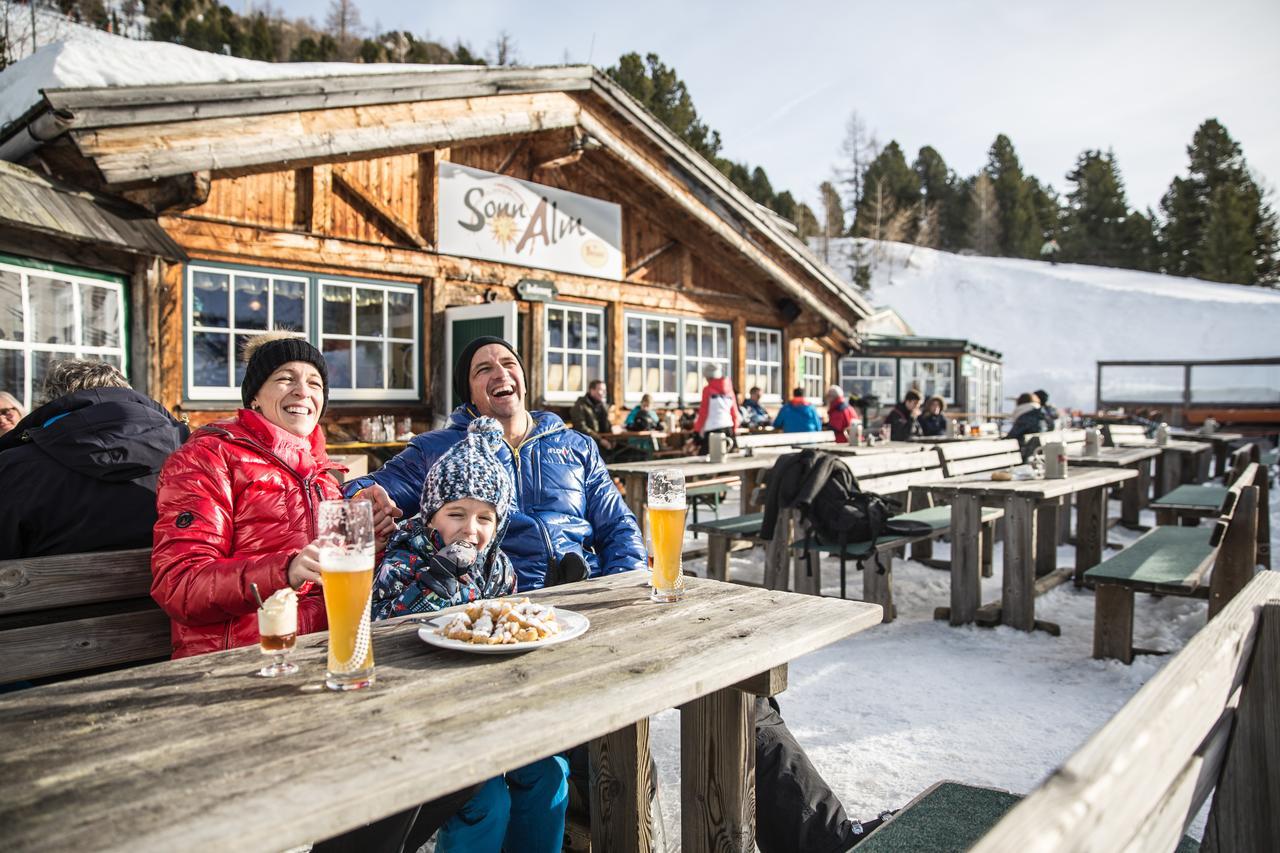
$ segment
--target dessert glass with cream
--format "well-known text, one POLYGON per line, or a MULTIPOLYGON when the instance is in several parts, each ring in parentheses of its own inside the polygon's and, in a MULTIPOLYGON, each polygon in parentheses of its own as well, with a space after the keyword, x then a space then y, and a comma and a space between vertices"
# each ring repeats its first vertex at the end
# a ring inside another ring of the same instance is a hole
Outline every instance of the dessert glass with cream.
POLYGON ((286 587, 277 591, 265 600, 257 612, 260 635, 260 649, 263 654, 273 656, 274 660, 268 665, 259 670, 259 676, 274 677, 296 673, 299 668, 286 659, 295 646, 297 634, 297 594, 293 589, 286 587))

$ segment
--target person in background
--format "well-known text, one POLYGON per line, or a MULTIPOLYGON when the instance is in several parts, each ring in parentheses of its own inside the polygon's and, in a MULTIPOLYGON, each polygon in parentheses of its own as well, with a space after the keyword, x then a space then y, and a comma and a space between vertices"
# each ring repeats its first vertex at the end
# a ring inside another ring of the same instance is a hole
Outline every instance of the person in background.
POLYGON ((118 369, 103 361, 65 360, 52 363, 42 389, 46 401, 0 439, 0 534, 0 559, 148 547, 156 515, 156 484, 164 461, 187 440, 188 430, 155 401, 133 390, 118 369))
POLYGON ((570 413, 570 420, 576 430, 593 436, 612 433, 612 428, 606 403, 606 384, 603 380, 595 379, 590 382, 586 393, 574 403, 570 413))
POLYGON ((21 402, 15 397, 7 392, 0 391, 0 436, 4 435, 15 427, 27 414, 21 402))
POLYGON ((785 432, 814 432, 821 431, 822 427, 821 421, 815 408, 808 404, 804 396, 804 388, 797 387, 792 390, 792 397, 781 408, 778 414, 774 419, 773 425, 785 432))
POLYGON ((765 426, 769 424, 771 417, 760 401, 762 394, 762 389, 758 386, 754 386, 749 390, 748 397, 742 402, 741 411, 745 425, 749 427, 765 426))
POLYGON ((850 430, 854 423, 860 421, 860 415, 846 399, 842 388, 837 385, 831 385, 827 390, 825 397, 828 407, 828 416, 827 427, 835 433, 835 442, 840 443, 850 443, 850 430))
POLYGON ((946 403, 942 397, 935 395, 928 398, 924 403, 923 412, 918 418, 922 436, 946 436, 948 432, 948 420, 945 414, 946 403))
POLYGON ((1022 445, 1026 436, 1051 430, 1054 426, 1046 418, 1040 405, 1039 398, 1033 393, 1022 393, 1016 400, 1015 408, 1011 415, 1011 427, 1005 438, 1016 439, 1022 445))
POLYGON ((1055 238, 1049 237, 1042 245, 1040 249, 1040 255, 1042 260, 1048 260, 1052 265, 1056 265, 1058 256, 1061 248, 1055 238))
POLYGON ((1058 409, 1048 403, 1049 397, 1048 391, 1043 390, 1038 390, 1033 393, 1039 400, 1042 412, 1044 416, 1051 425, 1056 425, 1059 415, 1058 409))
MULTIPOLYGON (((319 420, 327 406, 329 391, 326 363, 320 351, 306 341, 280 332, 254 336, 244 351, 247 363, 241 388, 243 406, 233 418, 203 426, 166 461, 159 477, 152 555, 152 596, 172 620, 173 658, 178 658, 258 643, 257 607, 249 584, 256 584, 262 599, 287 586, 298 591, 298 634, 320 631, 328 627, 319 582, 318 501, 343 497, 332 471, 343 469, 329 461, 319 420)), ((380 547, 396 524, 383 507, 374 506, 380 547)))
POLYGON ((889 440, 898 441, 907 441, 914 435, 920 435, 920 426, 917 419, 921 406, 921 393, 912 387, 903 397, 902 401, 895 405, 884 419, 882 430, 887 428, 889 440))
POLYGON ((703 377, 707 380, 702 390, 701 400, 693 430, 698 434, 700 452, 708 453, 709 438, 712 433, 723 433, 733 437, 740 423, 740 415, 737 405, 737 400, 731 380, 723 374, 719 365, 707 364, 703 370, 703 377))
POLYGON ((629 431, 652 431, 661 429, 661 424, 657 414, 652 408, 651 398, 649 394, 643 394, 639 404, 631 410, 624 423, 625 429, 629 431))

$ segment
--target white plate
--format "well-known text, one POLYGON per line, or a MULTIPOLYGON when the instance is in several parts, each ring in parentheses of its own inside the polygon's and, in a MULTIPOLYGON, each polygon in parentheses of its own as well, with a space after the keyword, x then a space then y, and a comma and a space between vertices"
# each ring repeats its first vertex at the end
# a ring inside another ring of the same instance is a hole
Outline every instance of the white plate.
POLYGON ((542 640, 503 644, 475 644, 444 637, 436 631, 449 623, 457 614, 456 610, 429 619, 426 625, 418 630, 419 637, 426 643, 440 648, 475 654, 509 654, 529 651, 566 642, 586 633, 591 623, 585 615, 555 607, 556 617, 562 629, 560 633, 542 640))

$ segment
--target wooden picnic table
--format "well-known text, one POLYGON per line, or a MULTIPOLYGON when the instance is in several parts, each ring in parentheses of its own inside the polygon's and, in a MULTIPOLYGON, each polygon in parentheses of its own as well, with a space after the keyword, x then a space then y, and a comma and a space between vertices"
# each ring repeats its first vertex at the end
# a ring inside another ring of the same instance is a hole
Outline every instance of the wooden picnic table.
POLYGON ((1209 457, 1201 454, 1207 454, 1213 446, 1207 443, 1171 439, 1164 445, 1158 445, 1154 439, 1117 441, 1119 447, 1138 447, 1157 448, 1162 452, 1156 462, 1156 475, 1153 485, 1155 498, 1161 497, 1183 482, 1194 482, 1196 475, 1203 472, 1199 461, 1202 457, 1207 464, 1209 457))
POLYGON ((1245 441, 1246 437, 1243 433, 1229 432, 1202 433, 1195 431, 1174 429, 1170 431, 1170 437, 1178 440, 1209 443, 1212 445, 1215 462, 1215 466, 1212 473, 1214 477, 1223 478, 1226 473, 1228 458, 1234 444, 1245 441))
POLYGON ((1028 632, 1035 627, 1035 579, 1053 571, 1056 566, 1058 499, 1075 494, 1078 508, 1078 537, 1075 572, 1078 579, 1085 570, 1100 563, 1106 535, 1107 488, 1138 476, 1137 471, 1129 468, 1072 467, 1066 478, 998 481, 990 479, 990 474, 957 477, 912 487, 912 492, 941 496, 951 507, 951 597, 950 620, 953 626, 973 622, 980 604, 980 554, 981 506, 1003 506, 1005 527, 1001 618, 1003 623, 1028 632), (1037 511, 1042 504, 1046 511, 1037 511))
POLYGON ((752 455, 734 454, 727 456, 723 462, 712 463, 706 455, 629 463, 608 464, 607 469, 611 476, 622 478, 624 500, 635 515, 643 536, 647 525, 645 509, 647 505, 647 478, 652 471, 662 469, 678 469, 684 471, 687 483, 699 478, 732 475, 740 475, 741 495, 741 512, 744 516, 750 512, 750 498, 760 471, 772 468, 778 458, 790 448, 759 448, 752 455))
POLYGON ((1162 449, 1158 447, 1124 446, 1116 447, 1101 447, 1094 453, 1086 453, 1083 444, 1068 445, 1067 454, 1070 463, 1088 467, 1131 468, 1137 472, 1137 477, 1124 482, 1121 488, 1121 523, 1130 528, 1138 528, 1140 524, 1140 510, 1148 506, 1151 481, 1151 460, 1162 455, 1162 449))
POLYGON ((754 738, 749 691, 768 696, 784 688, 787 663, 881 622, 881 607, 689 578, 684 601, 666 606, 648 603, 647 573, 631 572, 540 591, 530 596, 589 616, 588 633, 561 645, 515 655, 473 655, 428 647, 408 617, 374 624, 377 683, 370 689, 338 694, 322 688, 327 634, 301 636, 293 658, 302 670, 296 677, 256 678, 263 657, 256 647, 203 655, 0 695, 0 820, 7 850, 276 851, 309 845, 589 741, 597 779, 592 791, 593 848, 606 851, 650 850, 648 716, 672 707, 681 708, 681 786, 683 851, 754 851, 754 738))
POLYGON ((832 442, 810 445, 812 449, 830 452, 842 455, 861 456, 905 452, 928 452, 934 450, 934 446, 922 443, 895 441, 878 442, 873 445, 854 445, 847 443, 832 442))

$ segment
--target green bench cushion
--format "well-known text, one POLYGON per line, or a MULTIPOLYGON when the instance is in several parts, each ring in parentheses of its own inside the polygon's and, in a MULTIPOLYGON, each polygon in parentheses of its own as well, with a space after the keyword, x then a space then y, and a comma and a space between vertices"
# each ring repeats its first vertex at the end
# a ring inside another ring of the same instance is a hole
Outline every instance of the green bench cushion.
MULTIPOLYGON (((969 849, 1021 800, 1021 796, 998 790, 952 782, 941 782, 927 791, 856 846, 857 853, 916 853, 923 850, 932 853, 959 853, 969 849)), ((1200 849, 1200 843, 1189 836, 1183 836, 1174 853, 1193 853, 1200 849)))
POLYGON ((1165 526, 1156 528, 1119 553, 1085 572, 1085 579, 1097 582, 1111 582, 1173 593, 1194 591, 1199 585, 1199 577, 1216 552, 1209 542, 1213 527, 1186 527, 1165 526))
POLYGON ((734 517, 690 524, 688 530, 716 534, 724 534, 741 537, 756 537, 760 535, 764 513, 753 513, 734 517))
POLYGON ((1195 485, 1185 484, 1177 487, 1161 497, 1150 502, 1153 508, 1168 508, 1216 511, 1220 508, 1228 490, 1227 486, 1215 485, 1195 485))
POLYGON ((959 853, 968 849, 1018 803, 1021 797, 1007 792, 944 781, 935 786, 860 843, 856 849, 859 853, 917 853, 922 850, 934 853, 959 853))
MULTIPOLYGON (((909 520, 928 525, 934 535, 949 528, 951 517, 951 511, 949 506, 927 508, 893 516, 893 520, 909 520)), ((815 550, 822 553, 837 554, 841 551, 839 545, 829 545, 817 543, 806 538, 794 542, 791 547, 796 550, 815 550)), ((907 536, 895 533, 880 536, 876 541, 876 549, 882 549, 925 537, 922 536, 907 536)), ((847 556, 861 556, 868 551, 868 542, 849 542, 846 547, 845 552, 847 556)), ((994 521, 1003 516, 1003 510, 996 508, 983 508, 981 518, 983 523, 994 521)))
POLYGON ((1269 466, 1277 464, 1280 460, 1280 448, 1274 448, 1269 450, 1263 451, 1260 455, 1260 463, 1264 466, 1269 466))

